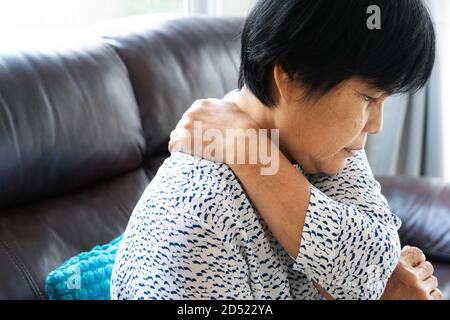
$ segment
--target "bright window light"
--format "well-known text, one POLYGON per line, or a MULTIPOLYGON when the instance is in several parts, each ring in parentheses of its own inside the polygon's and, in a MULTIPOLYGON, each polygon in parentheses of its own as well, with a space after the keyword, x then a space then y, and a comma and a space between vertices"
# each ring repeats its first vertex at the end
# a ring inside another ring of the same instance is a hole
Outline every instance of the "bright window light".
POLYGON ((185 0, 37 0, 0 0, 0 29, 19 29, 42 28, 75 28, 82 27, 106 20, 129 16, 156 13, 183 13, 186 7, 185 0))

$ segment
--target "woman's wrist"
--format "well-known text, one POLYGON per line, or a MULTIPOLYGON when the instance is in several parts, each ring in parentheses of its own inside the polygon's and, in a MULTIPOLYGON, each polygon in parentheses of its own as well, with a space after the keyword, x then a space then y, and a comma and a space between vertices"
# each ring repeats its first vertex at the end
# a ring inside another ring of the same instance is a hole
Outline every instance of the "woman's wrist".
POLYGON ((239 139, 246 140, 242 143, 237 145, 234 152, 235 156, 234 161, 228 164, 230 167, 238 177, 247 173, 265 175, 274 175, 278 172, 281 154, 278 145, 278 141, 273 142, 272 138, 278 139, 278 134, 271 134, 267 130, 258 128, 254 124, 250 125, 254 127, 248 127, 248 130, 256 130, 252 133, 246 130, 246 136, 239 139))

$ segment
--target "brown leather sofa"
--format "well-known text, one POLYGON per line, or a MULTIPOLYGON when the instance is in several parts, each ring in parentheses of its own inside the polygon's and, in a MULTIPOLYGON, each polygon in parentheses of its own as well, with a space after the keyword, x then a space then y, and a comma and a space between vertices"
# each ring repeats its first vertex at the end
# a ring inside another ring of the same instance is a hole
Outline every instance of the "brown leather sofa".
MULTIPOLYGON (((168 136, 187 107, 197 98, 220 97, 236 87, 239 62, 239 35, 243 20, 239 18, 186 18, 158 23, 148 16, 140 19, 127 19, 93 29, 82 40, 66 38, 63 46, 58 39, 48 45, 31 48, 0 49, 0 299, 46 299, 44 284, 47 274, 67 259, 98 244, 107 243, 123 232, 131 212, 144 189, 168 154, 167 149, 168 136)), ((387 177, 380 180, 391 205, 404 222, 401 232, 402 242, 422 247, 435 264, 443 288, 450 288, 450 186, 438 180, 387 177)))

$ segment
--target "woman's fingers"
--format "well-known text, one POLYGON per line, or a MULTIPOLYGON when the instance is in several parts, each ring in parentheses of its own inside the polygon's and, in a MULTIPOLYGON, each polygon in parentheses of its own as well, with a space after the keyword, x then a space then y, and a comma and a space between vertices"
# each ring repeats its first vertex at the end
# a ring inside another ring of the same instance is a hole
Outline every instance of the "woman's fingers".
POLYGON ((177 133, 178 135, 177 128, 175 128, 170 134, 170 140, 171 140, 176 137, 177 133))
POLYGON ((422 251, 415 247, 405 246, 402 250, 399 263, 388 283, 393 283, 400 287, 400 298, 403 299, 402 295, 408 299, 432 300, 437 299, 442 299, 442 294, 438 287, 438 282, 437 277, 433 276, 434 268, 430 262, 426 261, 426 257, 422 251), (402 280, 396 282, 397 278, 402 280))
POLYGON ((168 148, 169 152, 172 153, 178 151, 176 148, 176 143, 177 141, 178 140, 170 138, 172 139, 169 141, 168 148))
POLYGON ((441 300, 443 299, 443 295, 441 291, 440 290, 436 288, 436 289, 431 292, 430 296, 435 300, 441 300))
POLYGON ((189 129, 193 127, 193 121, 187 116, 183 117, 182 117, 178 123, 177 122, 176 129, 181 128, 189 129))
MULTIPOLYGON (((236 103, 217 99, 201 99, 194 102, 190 108, 183 114, 174 131, 171 132, 168 148, 171 153, 179 151, 209 160, 224 163, 230 159, 235 159, 238 155, 235 146, 235 138, 227 139, 228 132, 237 133, 251 129, 258 130, 259 126, 249 115, 242 111, 236 103)), ((229 99, 236 96, 238 91, 226 96, 229 99)), ((242 153, 247 151, 244 147, 242 153)))
POLYGON ((178 127, 172 131, 170 135, 170 139, 168 147, 169 152, 171 153, 184 150, 188 150, 186 147, 191 145, 192 144, 190 132, 188 129, 182 127, 178 127))
POLYGON ((224 96, 223 100, 225 101, 232 102, 236 102, 238 97, 239 97, 239 92, 241 92, 237 89, 228 93, 228 94, 224 96))
POLYGON ((424 261, 419 264, 419 265, 415 267, 417 270, 417 274, 420 280, 423 280, 427 279, 433 275, 434 269, 434 268, 431 263, 427 261, 424 261))
POLYGON ((423 281, 422 285, 426 292, 430 294, 438 288, 438 281, 436 277, 434 276, 432 276, 427 279, 423 281))
POLYGON ((423 262, 427 260, 424 254, 419 248, 415 247, 405 246, 402 251, 402 257, 404 262, 413 267, 415 267, 419 265, 423 262))

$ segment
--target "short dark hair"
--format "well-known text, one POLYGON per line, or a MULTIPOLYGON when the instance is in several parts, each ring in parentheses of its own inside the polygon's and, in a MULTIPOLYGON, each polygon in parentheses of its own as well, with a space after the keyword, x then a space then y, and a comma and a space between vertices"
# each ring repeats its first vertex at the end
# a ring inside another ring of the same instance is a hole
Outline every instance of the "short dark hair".
POLYGON ((290 77, 306 87, 309 95, 325 94, 339 84, 353 76, 358 76, 366 80, 375 88, 391 94, 417 91, 425 85, 432 71, 435 57, 435 31, 428 11, 421 0, 260 0, 255 5, 246 20, 242 34, 241 63, 239 79, 239 87, 246 85, 261 102, 268 106, 276 105, 271 90, 274 66, 279 65, 290 77), (367 12, 370 5, 377 5, 381 11, 381 29, 369 29, 366 24, 370 16, 367 12))

